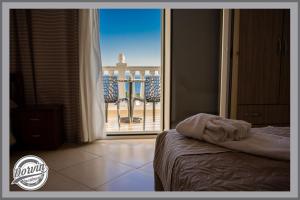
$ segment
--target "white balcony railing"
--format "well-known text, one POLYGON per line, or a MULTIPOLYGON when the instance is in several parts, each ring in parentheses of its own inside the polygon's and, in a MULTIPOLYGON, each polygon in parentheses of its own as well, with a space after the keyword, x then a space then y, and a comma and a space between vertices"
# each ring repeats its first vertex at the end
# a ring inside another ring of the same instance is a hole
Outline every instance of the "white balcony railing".
MULTIPOLYGON (((127 66, 127 64, 125 63, 117 63, 117 65, 115 66, 106 66, 102 67, 103 74, 107 74, 112 75, 117 74, 120 80, 126 79, 126 78, 128 75, 133 79, 137 76, 135 75, 139 75, 140 79, 143 80, 145 75, 148 74, 155 74, 159 75, 161 74, 160 70, 160 66, 127 66)), ((120 82, 119 85, 119 93, 120 97, 125 97, 125 84, 124 82, 120 82)), ((143 95, 143 89, 144 85, 142 83, 140 89, 140 94, 143 95)), ((133 92, 135 93, 135 88, 133 88, 133 92)), ((135 84, 133 84, 133 87, 135 87, 135 84)))

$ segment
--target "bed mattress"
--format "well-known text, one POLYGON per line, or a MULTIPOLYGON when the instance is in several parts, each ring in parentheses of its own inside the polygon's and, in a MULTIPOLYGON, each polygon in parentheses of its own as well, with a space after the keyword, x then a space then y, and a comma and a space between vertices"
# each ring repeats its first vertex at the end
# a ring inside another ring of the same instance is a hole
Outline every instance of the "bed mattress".
MULTIPOLYGON (((290 162, 252 155, 245 153, 235 151, 204 142, 188 138, 176 132, 176 130, 169 130, 158 135, 156 142, 154 162, 155 184, 156 191, 290 191, 290 162)), ((290 129, 287 127, 265 127, 260 129, 268 134, 274 134, 286 137, 289 137, 290 129)))

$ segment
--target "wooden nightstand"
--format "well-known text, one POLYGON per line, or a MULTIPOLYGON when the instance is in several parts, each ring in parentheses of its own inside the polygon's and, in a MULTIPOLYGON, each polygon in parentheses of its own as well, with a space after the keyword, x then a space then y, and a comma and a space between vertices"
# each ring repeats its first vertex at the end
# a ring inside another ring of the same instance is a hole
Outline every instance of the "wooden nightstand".
POLYGON ((58 147, 62 143, 63 135, 63 106, 55 104, 44 104, 39 105, 32 105, 14 109, 12 111, 12 129, 17 138, 17 142, 22 146, 26 148, 33 149, 54 149, 58 147))

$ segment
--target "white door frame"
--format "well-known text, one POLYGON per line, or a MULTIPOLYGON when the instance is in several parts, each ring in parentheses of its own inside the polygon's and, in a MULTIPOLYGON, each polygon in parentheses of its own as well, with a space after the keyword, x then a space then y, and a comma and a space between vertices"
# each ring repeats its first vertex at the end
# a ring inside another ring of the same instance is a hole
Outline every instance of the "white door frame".
POLYGON ((164 47, 163 49, 164 53, 163 62, 164 60, 163 69, 164 73, 163 74, 164 83, 163 88, 163 98, 164 96, 163 103, 163 115, 161 115, 163 119, 162 124, 163 122, 163 130, 167 130, 170 129, 170 124, 171 104, 170 106, 171 98, 171 9, 167 8, 169 9, 164 9, 164 42, 164 47))
POLYGON ((223 117, 229 117, 228 114, 229 93, 230 71, 230 50, 231 44, 230 46, 231 40, 231 10, 229 9, 223 9, 222 12, 222 21, 221 36, 221 56, 220 75, 219 106, 219 115, 223 117))

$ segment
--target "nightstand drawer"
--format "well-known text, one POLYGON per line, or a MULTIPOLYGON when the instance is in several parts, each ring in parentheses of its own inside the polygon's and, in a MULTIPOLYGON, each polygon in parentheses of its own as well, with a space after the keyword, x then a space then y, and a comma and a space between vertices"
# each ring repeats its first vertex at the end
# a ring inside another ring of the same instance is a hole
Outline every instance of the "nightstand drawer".
POLYGON ((16 131, 19 136, 21 145, 33 149, 52 149, 57 147, 62 143, 63 126, 62 105, 39 105, 35 106, 20 108, 15 110, 13 114, 14 116, 14 121, 13 126, 16 127, 16 131))
POLYGON ((32 143, 39 142, 36 144, 39 144, 41 140, 48 142, 52 141, 51 140, 51 135, 50 130, 51 132, 51 127, 46 124, 45 121, 40 121, 40 123, 32 122, 34 123, 27 123, 27 124, 22 126, 22 133, 23 140, 27 143, 34 144, 32 143))
POLYGON ((33 132, 27 132, 26 135, 25 134, 23 140, 27 145, 40 146, 47 145, 47 143, 51 142, 51 138, 47 138, 47 135, 41 132, 35 131, 33 132))
POLYGON ((48 128, 47 125, 48 120, 50 119, 49 114, 51 114, 51 112, 44 111, 40 112, 36 111, 34 112, 25 112, 21 113, 21 119, 23 123, 27 123, 23 126, 30 127, 36 129, 43 129, 48 128))

